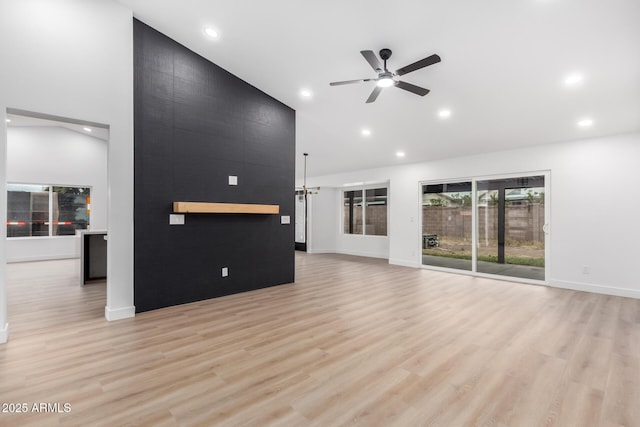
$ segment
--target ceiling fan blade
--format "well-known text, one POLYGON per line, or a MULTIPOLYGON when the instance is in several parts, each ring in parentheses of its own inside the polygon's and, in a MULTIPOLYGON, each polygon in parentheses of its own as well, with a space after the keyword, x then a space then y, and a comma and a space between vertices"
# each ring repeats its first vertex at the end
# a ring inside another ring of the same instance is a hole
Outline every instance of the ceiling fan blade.
POLYGON ((430 90, 408 83, 401 81, 397 81, 396 83, 395 81, 395 86, 418 95, 423 96, 424 96, 430 92, 430 90))
POLYGON ((335 86, 340 85, 357 83, 362 82, 367 82, 373 80, 371 79, 358 79, 356 80, 340 81, 336 82, 332 82, 331 81, 330 86, 335 86))
POLYGON ((366 102, 367 103, 371 103, 375 101, 381 92, 383 88, 376 86, 368 98, 366 102))
POLYGON ((433 55, 401 68, 394 73, 400 76, 437 63, 441 61, 441 58, 437 54, 433 54, 433 55))
POLYGON ((360 52, 363 56, 376 72, 379 72, 384 71, 377 57, 373 51, 369 50, 365 50, 360 52))

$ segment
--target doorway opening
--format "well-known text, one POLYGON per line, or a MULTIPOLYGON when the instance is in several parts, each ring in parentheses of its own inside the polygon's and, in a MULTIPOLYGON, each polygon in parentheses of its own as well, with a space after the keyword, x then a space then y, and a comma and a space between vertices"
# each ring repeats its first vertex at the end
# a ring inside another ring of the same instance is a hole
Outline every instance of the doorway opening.
MULTIPOLYGON (((90 294, 91 299, 99 298, 106 303, 106 280, 92 282, 93 289, 82 290, 81 233, 106 232, 108 208, 108 161, 109 125, 11 108, 7 108, 5 117, 6 125, 6 175, 5 180, 7 201, 6 210, 6 255, 9 305, 14 306, 16 299, 28 298, 25 293, 37 291, 46 295, 61 287, 73 286, 77 310, 82 311, 84 304, 77 299, 90 294)), ((97 309, 92 315, 99 317, 104 313, 97 309)), ((18 317, 13 323, 20 330, 18 317)), ((16 310, 11 310, 11 315, 18 315, 16 310)))
POLYGON ((308 223, 307 216, 308 212, 307 201, 307 195, 305 190, 295 190, 295 250, 307 252, 307 233, 308 223))

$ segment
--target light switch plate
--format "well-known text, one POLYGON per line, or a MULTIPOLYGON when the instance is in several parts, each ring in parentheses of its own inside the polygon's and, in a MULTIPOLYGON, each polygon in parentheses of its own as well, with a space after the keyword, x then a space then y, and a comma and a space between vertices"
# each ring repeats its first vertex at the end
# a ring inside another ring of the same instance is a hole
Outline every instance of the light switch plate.
POLYGON ((171 225, 184 225, 185 223, 185 216, 182 214, 170 214, 169 223, 171 225))
POLYGON ((223 277, 227 277, 229 275, 228 268, 229 267, 223 267, 221 272, 222 276, 223 277))
POLYGON ((236 186, 238 185, 238 177, 236 176, 230 176, 228 177, 229 181, 229 185, 236 186))
POLYGON ((290 224, 290 216, 281 216, 281 224, 290 224))

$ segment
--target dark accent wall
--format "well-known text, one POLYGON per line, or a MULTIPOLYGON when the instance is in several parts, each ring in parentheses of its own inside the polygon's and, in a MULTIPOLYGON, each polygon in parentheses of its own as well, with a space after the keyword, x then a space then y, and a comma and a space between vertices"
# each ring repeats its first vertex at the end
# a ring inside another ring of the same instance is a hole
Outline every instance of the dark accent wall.
POLYGON ((138 20, 134 20, 134 156, 135 178, 134 224, 134 303, 138 312, 286 283, 294 282, 294 226, 279 224, 281 215, 294 216, 295 111, 138 20), (280 204, 280 215, 213 214, 186 214, 184 226, 168 225, 173 201, 188 201, 280 204), (238 176, 238 186, 228 186, 228 175, 238 176), (229 277, 221 278, 221 267, 229 267, 229 277))

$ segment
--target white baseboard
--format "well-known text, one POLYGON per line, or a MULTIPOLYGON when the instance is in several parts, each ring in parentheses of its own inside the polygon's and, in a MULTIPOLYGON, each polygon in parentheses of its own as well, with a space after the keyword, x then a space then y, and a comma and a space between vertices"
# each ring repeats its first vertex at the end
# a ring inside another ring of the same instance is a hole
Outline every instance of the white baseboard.
POLYGON ((7 258, 7 263, 31 262, 36 261, 43 261, 54 260, 69 259, 80 258, 79 254, 55 254, 57 255, 38 256, 16 257, 7 258))
POLYGON ((334 249, 311 249, 307 248, 307 253, 312 254, 339 254, 357 256, 375 258, 384 259, 388 259, 388 256, 377 253, 370 252, 348 251, 342 251, 334 249))
POLYGON ((307 253, 314 254, 331 254, 336 253, 335 249, 312 249, 308 248, 307 251, 307 253))
POLYGON ((356 251, 335 251, 335 253, 347 255, 366 257, 372 258, 387 259, 388 259, 388 255, 384 255, 377 253, 362 252, 356 251))
POLYGON ((389 264, 394 265, 409 267, 416 268, 420 268, 421 266, 419 262, 415 261, 409 261, 401 259, 389 259, 389 264))
POLYGON ((7 322, 1 330, 0 328, 0 344, 6 343, 8 340, 8 324, 7 322))
POLYGON ((111 309, 107 306, 105 306, 105 318, 109 321, 114 321, 129 318, 135 317, 135 306, 126 307, 118 309, 111 309))
POLYGON ((559 288, 596 293, 601 294, 617 296, 640 299, 640 290, 637 290, 625 288, 619 288, 585 283, 551 279, 549 283, 550 286, 559 288))
MULTIPOLYGON (((553 279, 549 279, 549 286, 559 288, 608 295, 640 299, 640 290, 607 286, 553 279)), ((308 253, 337 253, 349 255, 369 257, 380 258, 387 258, 376 254, 347 251, 341 251, 316 249, 308 253)), ((420 261, 409 261, 402 259, 393 259, 389 258, 389 264, 414 268, 421 268, 420 261)), ((521 280, 514 278, 505 277, 503 280, 520 282, 521 280)), ((460 271, 460 274, 473 274, 469 272, 460 271)), ((442 271, 452 272, 444 268, 442 271)), ((528 281, 524 280, 523 283, 531 283, 528 281)), ((537 285, 540 283, 533 283, 537 285)))

